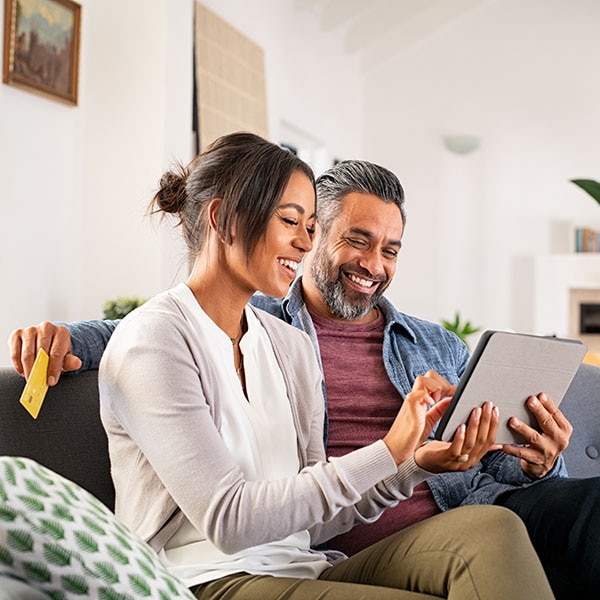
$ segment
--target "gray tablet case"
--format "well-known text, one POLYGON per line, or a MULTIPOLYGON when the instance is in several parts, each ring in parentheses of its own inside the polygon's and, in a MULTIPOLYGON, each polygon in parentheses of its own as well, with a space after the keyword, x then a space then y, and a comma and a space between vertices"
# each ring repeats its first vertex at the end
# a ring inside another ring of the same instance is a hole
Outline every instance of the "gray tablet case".
POLYGON ((536 419, 525 406, 526 399, 541 392, 547 393, 558 406, 582 361, 587 349, 580 341, 489 330, 482 335, 456 390, 451 403, 436 431, 436 439, 450 441, 460 424, 466 423, 473 408, 480 406, 488 400, 500 409, 500 421, 496 443, 524 444, 523 438, 507 426, 510 417, 515 416, 539 431, 536 419))

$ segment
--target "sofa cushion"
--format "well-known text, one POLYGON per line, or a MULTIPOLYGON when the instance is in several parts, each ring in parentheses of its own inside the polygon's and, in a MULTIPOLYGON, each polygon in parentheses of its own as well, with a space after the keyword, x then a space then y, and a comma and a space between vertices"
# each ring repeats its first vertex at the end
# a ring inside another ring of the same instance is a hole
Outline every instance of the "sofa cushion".
POLYGON ((170 574, 151 548, 127 528, 95 497, 74 483, 27 458, 0 456, 0 573, 7 573, 28 582, 33 588, 44 592, 52 598, 96 598, 100 600, 125 600, 137 598, 147 598, 160 600, 193 599, 192 595, 182 582, 170 574))

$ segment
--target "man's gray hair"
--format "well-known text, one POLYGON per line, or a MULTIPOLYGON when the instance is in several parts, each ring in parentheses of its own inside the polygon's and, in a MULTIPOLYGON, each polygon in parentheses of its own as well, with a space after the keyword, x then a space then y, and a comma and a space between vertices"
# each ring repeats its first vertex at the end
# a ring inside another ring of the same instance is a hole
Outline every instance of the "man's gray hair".
POLYGON ((338 215, 341 207, 341 202, 346 195, 353 192, 375 195, 385 202, 396 204, 400 210, 403 226, 405 225, 406 217, 404 203, 404 191, 397 177, 388 169, 366 161, 356 160, 345 160, 336 164, 319 176, 316 182, 317 196, 317 217, 323 233, 327 233, 332 222, 338 215))

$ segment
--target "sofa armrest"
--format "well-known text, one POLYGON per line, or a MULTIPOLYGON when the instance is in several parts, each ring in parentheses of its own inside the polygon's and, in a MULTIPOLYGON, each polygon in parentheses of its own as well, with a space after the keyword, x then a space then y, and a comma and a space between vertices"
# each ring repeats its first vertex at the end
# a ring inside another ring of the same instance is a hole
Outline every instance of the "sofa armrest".
POLYGON ((592 365, 583 363, 579 368, 559 407, 572 424, 574 430, 569 445, 563 454, 570 477, 581 477, 586 478, 600 476, 600 368, 592 365))
POLYGON ((97 371, 88 371, 77 374, 63 374, 57 385, 49 389, 37 419, 33 419, 20 403, 19 399, 26 381, 10 367, 0 367, 0 455, 25 457, 30 458, 80 485, 102 501, 110 510, 114 510, 114 489, 110 473, 107 438, 100 419, 97 371))

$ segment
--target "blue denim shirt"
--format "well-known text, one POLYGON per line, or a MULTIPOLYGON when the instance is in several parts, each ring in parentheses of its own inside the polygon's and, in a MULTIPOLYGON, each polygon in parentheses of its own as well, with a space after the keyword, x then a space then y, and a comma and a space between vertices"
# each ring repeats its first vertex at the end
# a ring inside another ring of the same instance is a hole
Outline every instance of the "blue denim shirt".
MULTIPOLYGON (((442 375, 452 384, 456 384, 466 367, 469 357, 468 349, 458 337, 440 325, 401 313, 385 298, 380 298, 378 305, 384 316, 386 323, 384 331, 383 361, 390 380, 403 397, 408 394, 416 377, 432 369, 442 375)), ((501 493, 530 485, 536 482, 521 469, 519 460, 500 451, 488 453, 478 465, 465 472, 446 473, 434 475, 427 480, 438 506, 444 511, 461 505, 482 504, 492 504, 501 493)), ((257 293, 251 300, 252 304, 276 316, 307 333, 313 342, 317 358, 321 364, 319 347, 315 328, 303 299, 300 276, 293 283, 286 297, 280 301, 257 293)), ((98 368, 102 353, 118 321, 81 321, 67 325, 72 335, 72 352, 82 360, 82 370, 98 368)), ((568 475, 561 455, 552 470, 543 479, 568 475)))

